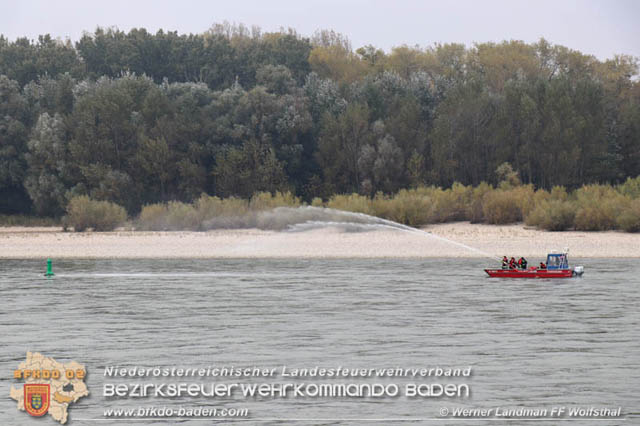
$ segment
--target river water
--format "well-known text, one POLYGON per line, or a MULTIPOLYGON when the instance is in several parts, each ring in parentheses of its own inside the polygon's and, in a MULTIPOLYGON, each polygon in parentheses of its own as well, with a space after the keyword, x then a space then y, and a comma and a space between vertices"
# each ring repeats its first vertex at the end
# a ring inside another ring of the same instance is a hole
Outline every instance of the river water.
MULTIPOLYGON (((54 262, 55 279, 43 279, 43 261, 0 261, 0 425, 52 425, 53 419, 37 419, 16 410, 16 403, 9 398, 9 387, 22 385, 11 376, 28 351, 37 352, 64 362, 75 360, 87 366, 90 395, 69 408, 70 424, 129 424, 131 419, 118 421, 104 417, 104 409, 146 406, 247 408, 250 414, 240 424, 278 424, 287 420, 310 424, 392 423, 403 420, 427 424, 520 424, 522 419, 442 419, 441 408, 490 408, 621 407, 622 419, 562 419, 570 424, 640 424, 640 267, 637 260, 580 259, 586 270, 584 277, 564 280, 529 280, 491 279, 484 276, 486 261, 477 259, 396 259, 182 260, 67 260, 54 262), (104 377, 107 366, 204 368, 208 367, 323 368, 472 368, 471 377, 303 378, 300 383, 394 383, 402 390, 406 384, 466 383, 471 391, 470 397, 394 397, 372 398, 326 397, 250 397, 110 398, 103 396, 104 384, 172 382, 269 383, 296 382, 286 378, 192 378, 140 379, 104 377)), ((211 424, 213 419, 153 418, 135 424, 211 424)), ((538 423, 561 424, 558 419, 538 423)))

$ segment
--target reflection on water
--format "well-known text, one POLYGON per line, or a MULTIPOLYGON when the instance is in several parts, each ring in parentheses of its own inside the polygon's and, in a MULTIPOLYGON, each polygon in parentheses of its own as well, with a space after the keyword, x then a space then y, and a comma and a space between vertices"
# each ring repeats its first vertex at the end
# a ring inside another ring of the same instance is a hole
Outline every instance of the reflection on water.
POLYGON ((28 351, 38 351, 62 361, 73 359, 88 366, 91 397, 82 399, 70 409, 70 418, 101 418, 104 408, 152 404, 248 407, 254 418, 437 418, 440 406, 548 408, 559 405, 620 406, 630 421, 605 421, 597 424, 630 424, 638 420, 637 390, 640 383, 640 295, 640 268, 635 260, 580 259, 586 270, 584 278, 564 280, 501 280, 484 277, 482 260, 457 259, 453 260, 249 260, 70 260, 54 262, 55 279, 43 279, 44 261, 0 261, 1 306, 0 387, 5 394, 0 400, 0 425, 43 423, 16 410, 8 395, 12 372, 28 351), (101 396, 106 365, 206 367, 210 366, 311 367, 473 367, 472 398, 459 400, 407 399, 332 399, 200 400, 108 400, 101 396))

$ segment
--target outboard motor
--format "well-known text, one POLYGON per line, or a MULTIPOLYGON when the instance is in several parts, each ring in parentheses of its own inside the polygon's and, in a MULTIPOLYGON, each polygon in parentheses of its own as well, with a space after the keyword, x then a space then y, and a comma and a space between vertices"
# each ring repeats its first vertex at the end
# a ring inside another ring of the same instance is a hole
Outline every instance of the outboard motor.
POLYGON ((573 275, 576 276, 582 276, 582 275, 584 272, 584 267, 582 266, 575 266, 573 269, 573 275))

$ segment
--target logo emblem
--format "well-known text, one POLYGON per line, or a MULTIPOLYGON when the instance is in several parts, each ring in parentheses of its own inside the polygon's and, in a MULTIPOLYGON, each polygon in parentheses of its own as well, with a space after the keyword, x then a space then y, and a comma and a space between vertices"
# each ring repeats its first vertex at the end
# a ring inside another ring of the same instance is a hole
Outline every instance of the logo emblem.
POLYGON ((32 416, 42 416, 47 413, 50 405, 50 384, 24 384, 24 402, 25 410, 32 416))

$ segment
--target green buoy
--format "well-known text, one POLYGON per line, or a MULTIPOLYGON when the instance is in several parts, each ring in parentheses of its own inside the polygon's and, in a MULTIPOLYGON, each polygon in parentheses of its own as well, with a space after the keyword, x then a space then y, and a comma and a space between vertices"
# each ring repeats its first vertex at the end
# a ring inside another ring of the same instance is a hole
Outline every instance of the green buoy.
POLYGON ((55 275, 52 271, 52 262, 50 258, 48 258, 47 261, 47 270, 45 274, 43 274, 47 277, 52 277, 55 275))

